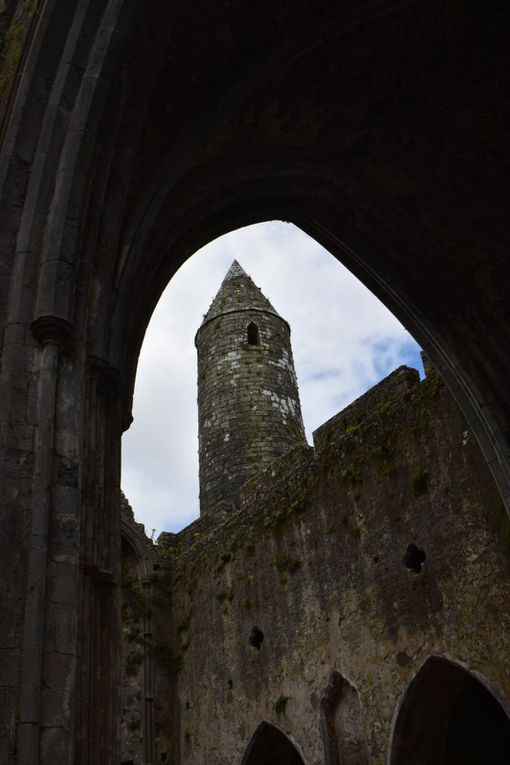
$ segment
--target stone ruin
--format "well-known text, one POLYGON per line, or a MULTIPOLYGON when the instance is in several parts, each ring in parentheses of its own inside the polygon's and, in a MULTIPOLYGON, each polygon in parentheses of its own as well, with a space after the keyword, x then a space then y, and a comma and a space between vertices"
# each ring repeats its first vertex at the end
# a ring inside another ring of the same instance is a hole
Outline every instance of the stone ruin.
POLYGON ((125 502, 123 517, 122 763, 166 762, 187 765, 411 765, 506 763, 510 744, 509 610, 501 606, 510 602, 510 527, 495 485, 463 416, 434 368, 425 357, 426 377, 403 365, 315 431, 313 448, 305 443, 288 326, 235 261, 197 333, 201 517, 177 534, 163 533, 157 545, 148 542, 125 502))

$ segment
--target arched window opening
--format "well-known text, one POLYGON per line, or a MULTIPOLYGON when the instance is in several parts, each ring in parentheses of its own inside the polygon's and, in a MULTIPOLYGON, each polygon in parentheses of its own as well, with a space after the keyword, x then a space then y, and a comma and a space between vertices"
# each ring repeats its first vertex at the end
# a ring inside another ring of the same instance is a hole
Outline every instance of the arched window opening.
POLYGON ((249 322, 247 329, 247 340, 248 344, 252 346, 256 346, 260 345, 260 335, 258 326, 253 322, 249 322))
POLYGON ((391 753, 391 765, 404 765, 411 762, 415 765, 434 765, 439 762, 445 765, 503 765, 508 762, 508 753, 510 749, 510 720, 502 707, 490 691, 478 679, 463 668, 441 657, 432 657, 425 664, 411 683, 406 693, 396 722, 391 753))
POLYGON ((303 759, 291 741, 277 728, 269 723, 263 722, 258 727, 249 743, 241 765, 304 765, 303 759))

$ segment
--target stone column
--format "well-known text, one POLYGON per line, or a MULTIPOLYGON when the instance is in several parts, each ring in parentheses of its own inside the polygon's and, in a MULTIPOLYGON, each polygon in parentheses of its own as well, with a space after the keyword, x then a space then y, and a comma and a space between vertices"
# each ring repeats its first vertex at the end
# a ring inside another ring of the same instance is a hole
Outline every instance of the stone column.
MULTIPOLYGON (((27 587, 22 646, 21 687, 20 698, 20 719, 17 735, 19 761, 30 765, 40 762, 40 737, 42 722, 43 677, 47 609, 47 575, 49 568, 48 553, 50 545, 50 525, 54 501, 53 488, 55 468, 55 427, 59 358, 61 350, 69 341, 71 334, 71 324, 57 317, 43 316, 33 322, 32 331, 41 348, 39 359, 39 378, 37 408, 37 429, 35 439, 32 493, 31 526, 28 547, 27 572, 27 587)), ((54 670, 60 663, 60 672, 50 672, 54 685, 61 679, 62 691, 68 685, 69 673, 74 676, 76 656, 56 651, 51 661, 54 670)), ((65 703, 63 698, 57 705, 60 710, 65 703)))

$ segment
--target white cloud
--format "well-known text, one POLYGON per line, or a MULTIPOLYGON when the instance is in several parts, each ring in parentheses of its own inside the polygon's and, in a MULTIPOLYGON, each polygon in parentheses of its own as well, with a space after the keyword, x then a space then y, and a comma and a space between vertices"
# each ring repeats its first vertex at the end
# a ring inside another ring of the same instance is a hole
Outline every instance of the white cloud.
POLYGON ((139 363, 134 403, 134 422, 123 438, 123 488, 139 520, 146 524, 146 530, 178 530, 198 516, 198 484, 195 334, 232 261, 237 259, 292 328, 292 342, 307 435, 401 363, 419 364, 417 346, 401 325, 369 291, 318 244, 292 225, 274 222, 244 228, 216 240, 198 252, 181 267, 163 294, 148 328, 139 363))

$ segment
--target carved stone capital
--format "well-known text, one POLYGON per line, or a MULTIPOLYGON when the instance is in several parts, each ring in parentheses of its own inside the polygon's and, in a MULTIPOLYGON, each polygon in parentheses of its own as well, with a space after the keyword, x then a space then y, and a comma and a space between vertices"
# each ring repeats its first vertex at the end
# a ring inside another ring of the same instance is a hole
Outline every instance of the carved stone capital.
POLYGON ((68 347, 71 343, 73 331, 73 327, 71 323, 60 317, 51 315, 49 316, 40 316, 33 321, 31 325, 31 331, 36 340, 43 346, 49 343, 53 343, 61 347, 68 347))

